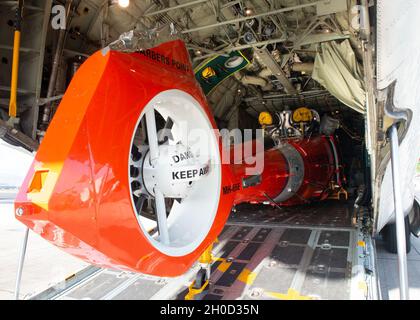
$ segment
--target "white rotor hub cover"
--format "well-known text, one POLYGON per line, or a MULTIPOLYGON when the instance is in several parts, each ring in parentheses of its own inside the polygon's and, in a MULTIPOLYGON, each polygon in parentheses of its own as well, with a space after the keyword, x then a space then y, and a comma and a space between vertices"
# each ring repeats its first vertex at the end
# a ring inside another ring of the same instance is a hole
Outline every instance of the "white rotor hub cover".
POLYGON ((175 145, 163 145, 159 146, 159 158, 154 161, 150 161, 150 153, 147 154, 143 166, 143 177, 145 186, 148 192, 154 196, 154 191, 156 187, 162 192, 165 197, 172 198, 186 198, 188 194, 189 190, 192 186, 194 181, 201 179, 209 173, 209 164, 200 162, 190 149, 181 144, 175 145))
POLYGON ((188 255, 198 248, 210 231, 218 211, 222 185, 222 173, 221 160, 218 136, 215 132, 212 122, 202 105, 190 94, 181 90, 173 89, 158 93, 143 109, 138 119, 131 142, 132 150, 137 148, 142 156, 134 155, 134 159, 139 158, 134 170, 128 160, 128 168, 131 192, 134 185, 140 186, 144 193, 134 194, 131 198, 141 230, 155 248, 166 255, 176 257, 188 255), (143 211, 153 212, 154 218, 149 218, 143 215, 143 211), (163 121, 157 124, 158 113, 165 122, 162 130, 163 121), (146 192, 154 199, 144 200, 147 196, 146 192), (171 197, 175 201, 165 201, 171 197), (129 175, 133 170, 133 178, 129 175))

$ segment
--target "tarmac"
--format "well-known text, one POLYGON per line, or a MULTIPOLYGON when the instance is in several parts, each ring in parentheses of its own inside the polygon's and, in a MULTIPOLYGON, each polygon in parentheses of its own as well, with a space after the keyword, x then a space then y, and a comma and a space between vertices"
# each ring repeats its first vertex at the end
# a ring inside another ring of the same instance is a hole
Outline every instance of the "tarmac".
MULTIPOLYGON (((20 299, 24 299, 44 290, 68 277, 86 267, 88 264, 62 251, 45 240, 35 233, 30 232, 20 291, 20 299)), ((14 299, 15 282, 21 245, 25 230, 25 226, 16 220, 14 216, 12 200, 0 200, 0 300, 7 300, 14 299)))

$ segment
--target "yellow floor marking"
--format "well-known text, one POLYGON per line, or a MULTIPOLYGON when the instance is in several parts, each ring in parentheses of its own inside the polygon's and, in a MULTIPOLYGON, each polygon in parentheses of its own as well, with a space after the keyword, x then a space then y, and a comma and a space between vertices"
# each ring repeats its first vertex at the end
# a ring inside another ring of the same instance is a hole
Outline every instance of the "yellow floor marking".
POLYGON ((297 291, 293 289, 289 289, 287 294, 283 294, 274 292, 266 292, 266 295, 270 296, 277 299, 284 300, 314 300, 314 298, 307 296, 303 296, 297 291))
POLYGON ((222 272, 226 272, 229 267, 231 266, 232 262, 228 262, 224 261, 217 267, 218 270, 222 272))
POLYGON ((249 269, 245 268, 240 274, 237 279, 238 280, 247 284, 250 285, 253 283, 257 275, 257 274, 253 272, 249 269))

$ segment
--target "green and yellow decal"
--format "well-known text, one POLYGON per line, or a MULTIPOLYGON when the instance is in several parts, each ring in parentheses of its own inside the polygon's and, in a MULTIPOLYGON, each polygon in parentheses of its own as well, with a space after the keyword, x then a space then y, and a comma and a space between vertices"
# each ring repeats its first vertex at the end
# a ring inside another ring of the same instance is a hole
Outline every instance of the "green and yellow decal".
POLYGON ((216 56, 206 61, 199 66, 194 70, 196 79, 200 84, 206 96, 210 93, 221 83, 230 76, 246 67, 250 63, 240 51, 233 51, 232 53, 226 54, 216 56))

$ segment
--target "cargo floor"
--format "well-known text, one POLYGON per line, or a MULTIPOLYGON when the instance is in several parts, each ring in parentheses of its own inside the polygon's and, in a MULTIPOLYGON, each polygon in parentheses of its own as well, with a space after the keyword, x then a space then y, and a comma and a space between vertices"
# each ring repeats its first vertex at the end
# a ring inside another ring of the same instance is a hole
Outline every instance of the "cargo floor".
MULTIPOLYGON (((213 300, 228 299, 344 299, 361 299, 366 295, 361 288, 360 264, 358 250, 359 230, 352 225, 353 210, 348 203, 338 202, 327 202, 313 206, 288 209, 273 209, 269 207, 244 205, 236 208, 236 212, 232 214, 213 251, 215 261, 212 265, 209 290, 196 298, 213 300)), ((195 266, 188 274, 177 278, 158 278, 125 272, 101 269, 91 267, 85 271, 38 295, 36 299, 184 299, 188 289, 199 266, 195 266)))

